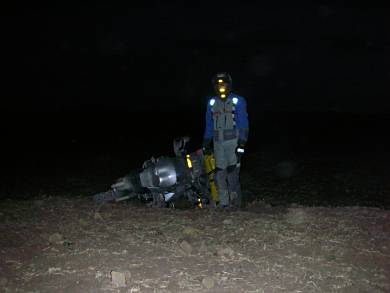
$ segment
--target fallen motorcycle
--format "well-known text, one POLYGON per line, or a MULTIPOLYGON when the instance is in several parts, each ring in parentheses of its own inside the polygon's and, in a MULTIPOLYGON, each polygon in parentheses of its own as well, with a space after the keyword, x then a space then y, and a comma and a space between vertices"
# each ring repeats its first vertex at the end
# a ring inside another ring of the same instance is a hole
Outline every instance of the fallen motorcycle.
POLYGON ((215 163, 213 155, 204 155, 202 148, 191 153, 187 153, 187 144, 190 137, 182 137, 174 140, 173 145, 175 157, 169 157, 163 156, 146 160, 140 169, 131 171, 126 175, 118 179, 111 187, 108 191, 94 195, 94 201, 99 204, 110 202, 117 202, 126 200, 137 199, 145 202, 152 207, 175 207, 175 203, 180 200, 185 199, 192 205, 201 208, 205 205, 216 205, 218 201, 218 197, 214 181, 215 163))

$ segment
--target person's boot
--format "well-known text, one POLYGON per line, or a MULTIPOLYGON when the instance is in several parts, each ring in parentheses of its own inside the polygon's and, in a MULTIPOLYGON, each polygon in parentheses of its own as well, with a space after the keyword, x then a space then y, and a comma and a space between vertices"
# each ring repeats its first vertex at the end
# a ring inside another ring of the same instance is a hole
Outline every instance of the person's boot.
POLYGON ((241 207, 241 196, 236 192, 231 192, 230 195, 230 204, 231 202, 230 207, 233 209, 240 209, 241 207))

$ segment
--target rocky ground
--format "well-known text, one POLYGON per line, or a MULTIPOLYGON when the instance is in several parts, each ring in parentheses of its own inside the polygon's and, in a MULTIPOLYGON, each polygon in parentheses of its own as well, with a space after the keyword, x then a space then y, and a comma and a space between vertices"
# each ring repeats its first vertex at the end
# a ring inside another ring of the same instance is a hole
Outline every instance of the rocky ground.
POLYGON ((153 152, 133 153, 128 150, 92 151, 99 144, 80 147, 75 143, 66 146, 62 152, 52 150, 51 146, 29 153, 24 150, 9 158, 0 177, 0 292, 223 292, 303 292, 344 292, 357 293, 390 292, 390 161, 385 144, 372 140, 354 149, 355 144, 348 143, 341 145, 337 140, 321 139, 318 144, 313 140, 305 148, 305 141, 296 145, 283 141, 270 143, 260 136, 259 147, 249 145, 247 154, 243 160, 241 181, 243 187, 245 207, 239 211, 217 212, 208 208, 200 209, 152 209, 136 202, 95 206, 91 198, 94 193, 105 191, 115 179, 140 166, 153 152))
POLYGON ((283 207, 272 206, 258 200, 249 204, 241 211, 217 212, 210 209, 153 209, 131 203, 112 204, 96 207, 88 197, 53 197, 48 196, 24 201, 4 200, 0 206, 0 292, 334 292, 390 292, 390 211, 377 208, 351 207, 305 207, 294 204, 283 207))

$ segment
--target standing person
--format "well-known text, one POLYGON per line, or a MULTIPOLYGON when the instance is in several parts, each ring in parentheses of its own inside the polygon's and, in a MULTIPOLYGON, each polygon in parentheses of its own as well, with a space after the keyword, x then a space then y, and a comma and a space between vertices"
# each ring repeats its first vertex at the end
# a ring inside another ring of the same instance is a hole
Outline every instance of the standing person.
POLYGON ((246 108, 246 102, 244 98, 231 92, 232 86, 232 80, 229 74, 224 72, 216 74, 212 80, 216 95, 208 100, 206 115, 206 123, 204 135, 203 146, 205 153, 211 153, 213 150, 216 163, 216 171, 215 178, 219 199, 219 203, 218 207, 223 208, 229 207, 240 208, 242 198, 239 177, 241 156, 244 154, 245 147, 248 137, 249 129, 248 116, 246 108))

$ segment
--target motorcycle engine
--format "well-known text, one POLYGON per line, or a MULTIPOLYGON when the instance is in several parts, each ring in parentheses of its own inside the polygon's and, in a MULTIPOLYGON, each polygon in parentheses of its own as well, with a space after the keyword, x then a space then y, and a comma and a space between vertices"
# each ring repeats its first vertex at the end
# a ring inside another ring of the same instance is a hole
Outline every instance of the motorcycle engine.
POLYGON ((166 158, 162 157, 163 158, 159 158, 155 164, 150 165, 140 173, 140 180, 143 187, 154 189, 152 188, 167 188, 171 187, 177 183, 178 176, 176 171, 174 159, 170 158, 166 158))

